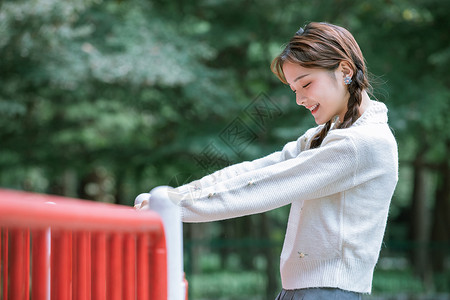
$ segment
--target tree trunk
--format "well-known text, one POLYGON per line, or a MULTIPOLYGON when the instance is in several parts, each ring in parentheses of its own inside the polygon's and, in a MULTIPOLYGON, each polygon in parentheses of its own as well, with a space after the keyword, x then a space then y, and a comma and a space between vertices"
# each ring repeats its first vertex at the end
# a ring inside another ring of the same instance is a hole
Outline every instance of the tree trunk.
POLYGON ((429 282, 431 274, 429 266, 429 250, 428 246, 429 240, 429 224, 430 218, 427 206, 427 178, 424 166, 424 161, 425 151, 421 151, 417 156, 414 163, 414 175, 412 199, 412 213, 410 222, 410 235, 413 242, 412 257, 412 262, 416 275, 420 277, 424 282, 425 284, 429 282))
MULTIPOLYGON (((220 221, 221 233, 219 237, 220 239, 221 240, 225 241, 230 238, 234 238, 233 231, 233 222, 236 221, 232 219, 230 220, 225 220, 221 222, 220 221)), ((225 269, 227 266, 227 261, 228 257, 231 253, 231 249, 226 242, 225 245, 221 246, 218 251, 220 253, 220 257, 221 269, 225 269)))
MULTIPOLYGON (((238 219, 237 227, 236 238, 242 241, 248 241, 249 239, 253 240, 258 238, 258 237, 255 231, 255 223, 258 224, 258 215, 252 215, 238 219)), ((255 246, 248 244, 244 245, 245 248, 240 248, 239 251, 241 258, 241 264, 243 270, 254 270, 254 258, 257 254, 258 250, 255 246)))
POLYGON ((133 205, 134 203, 134 199, 128 199, 128 195, 126 195, 125 183, 125 179, 126 175, 122 172, 116 172, 115 177, 115 185, 114 200, 114 204, 125 205, 133 205))
POLYGON ((437 272, 443 272, 446 258, 448 254, 447 246, 450 241, 450 168, 448 160, 441 165, 437 189, 435 195, 435 204, 433 214, 432 236, 431 237, 434 246, 433 249, 432 262, 433 270, 437 272))
POLYGON ((75 171, 71 169, 67 169, 57 178, 52 180, 48 190, 49 194, 59 195, 69 197, 78 197, 77 188, 77 176, 75 171))
MULTIPOLYGON (((277 288, 277 276, 278 272, 277 270, 277 265, 274 260, 273 250, 271 246, 269 245, 263 248, 263 253, 266 259, 267 263, 266 272, 267 284, 266 291, 267 299, 274 299, 275 295, 273 295, 277 288)), ((264 212, 261 216, 263 236, 266 238, 270 238, 270 234, 271 226, 270 217, 264 212)))
POLYGON ((208 224, 206 223, 197 223, 193 224, 188 225, 190 237, 190 240, 194 243, 191 248, 191 266, 192 266, 191 270, 193 274, 199 274, 202 272, 201 267, 200 259, 206 251, 205 247, 202 243, 207 237, 206 231, 208 224), (198 245, 197 242, 201 242, 198 245))

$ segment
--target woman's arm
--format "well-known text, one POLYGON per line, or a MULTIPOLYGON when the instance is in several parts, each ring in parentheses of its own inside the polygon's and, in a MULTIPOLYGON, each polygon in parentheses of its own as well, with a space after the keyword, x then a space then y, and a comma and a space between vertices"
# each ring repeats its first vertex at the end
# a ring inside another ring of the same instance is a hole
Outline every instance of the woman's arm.
POLYGON ((187 193, 187 192, 206 188, 240 175, 272 165, 295 157, 306 148, 309 137, 313 134, 316 128, 314 128, 309 130, 296 141, 290 142, 285 145, 282 150, 252 161, 247 161, 229 166, 204 177, 179 187, 176 189, 181 193, 187 193))
POLYGON ((358 163, 358 155, 356 147, 351 138, 339 135, 329 135, 320 148, 304 151, 294 158, 287 160, 282 160, 274 156, 270 160, 275 162, 267 166, 244 172, 236 176, 227 178, 213 184, 198 186, 196 190, 174 190, 182 208, 183 222, 201 222, 225 219, 268 211, 288 204, 296 200, 305 200, 319 198, 349 189, 355 185, 355 175, 358 163))

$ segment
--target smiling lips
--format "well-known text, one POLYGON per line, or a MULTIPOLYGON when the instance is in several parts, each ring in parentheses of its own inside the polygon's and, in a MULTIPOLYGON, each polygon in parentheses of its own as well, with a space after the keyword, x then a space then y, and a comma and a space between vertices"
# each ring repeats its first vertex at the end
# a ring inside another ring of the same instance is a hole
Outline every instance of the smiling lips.
POLYGON ((316 104, 314 105, 306 108, 310 110, 312 114, 316 113, 320 105, 318 104, 316 104))

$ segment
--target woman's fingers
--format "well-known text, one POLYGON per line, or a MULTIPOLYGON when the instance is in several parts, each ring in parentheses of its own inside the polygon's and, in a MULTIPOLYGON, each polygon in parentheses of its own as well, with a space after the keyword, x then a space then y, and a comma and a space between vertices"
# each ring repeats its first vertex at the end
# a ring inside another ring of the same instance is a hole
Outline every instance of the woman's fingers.
POLYGON ((143 200, 141 204, 139 209, 147 209, 148 207, 148 200, 143 200))
POLYGON ((135 205, 134 208, 137 210, 141 210, 148 209, 148 200, 143 200, 142 202, 135 205))
POLYGON ((148 203, 151 196, 149 193, 142 193, 137 196, 135 200, 134 207, 136 210, 145 209, 149 208, 148 207, 148 203))

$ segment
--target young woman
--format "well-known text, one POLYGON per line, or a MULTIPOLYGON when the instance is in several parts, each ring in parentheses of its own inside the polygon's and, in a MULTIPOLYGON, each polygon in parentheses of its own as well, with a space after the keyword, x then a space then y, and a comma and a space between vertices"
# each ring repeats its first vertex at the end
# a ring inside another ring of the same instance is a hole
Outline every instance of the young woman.
POLYGON ((311 23, 295 34, 281 54, 272 61, 272 70, 282 82, 290 86, 296 96, 296 102, 310 111, 319 126, 311 129, 295 141, 286 144, 282 150, 251 162, 245 162, 225 168, 201 179, 174 189, 170 193, 182 207, 183 222, 206 222, 260 213, 290 204, 291 208, 280 263, 281 276, 283 289, 276 299, 361 299, 361 294, 370 293, 374 268, 377 261, 385 229, 390 201, 398 179, 398 159, 396 142, 387 123, 387 110, 384 104, 370 99, 367 92, 370 87, 363 55, 353 36, 345 28, 325 23, 311 23))

